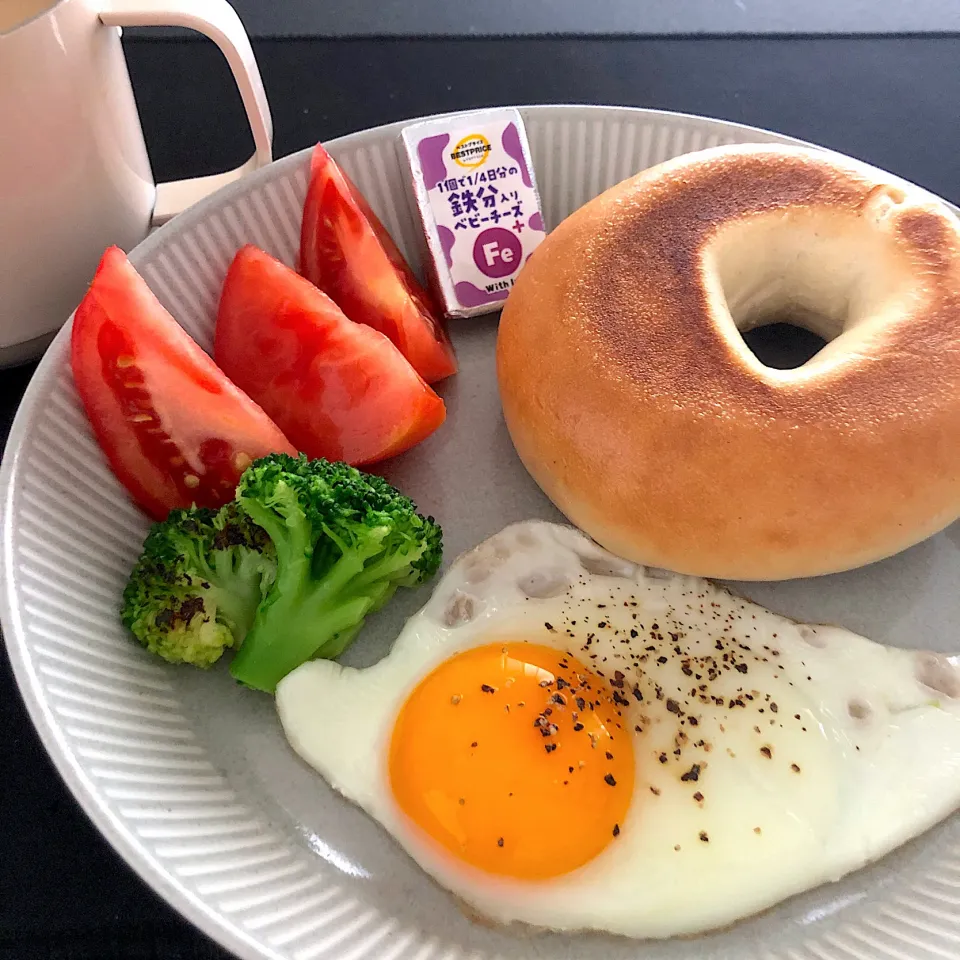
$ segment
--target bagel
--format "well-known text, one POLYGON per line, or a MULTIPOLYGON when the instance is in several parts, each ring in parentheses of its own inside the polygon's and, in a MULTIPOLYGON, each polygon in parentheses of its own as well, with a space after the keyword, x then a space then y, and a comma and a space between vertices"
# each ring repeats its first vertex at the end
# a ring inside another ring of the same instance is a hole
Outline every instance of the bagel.
POLYGON ((960 223, 943 203, 922 189, 857 162, 814 148, 748 145, 715 148, 677 158, 620 183, 576 211, 551 233, 524 266, 502 312, 497 343, 497 372, 505 420, 518 454, 532 477, 565 515, 604 547, 631 560, 694 575, 741 580, 789 579, 842 571, 887 557, 937 532, 960 516, 960 223), (827 345, 798 369, 769 369, 747 348, 741 332, 785 318, 824 337, 827 345))

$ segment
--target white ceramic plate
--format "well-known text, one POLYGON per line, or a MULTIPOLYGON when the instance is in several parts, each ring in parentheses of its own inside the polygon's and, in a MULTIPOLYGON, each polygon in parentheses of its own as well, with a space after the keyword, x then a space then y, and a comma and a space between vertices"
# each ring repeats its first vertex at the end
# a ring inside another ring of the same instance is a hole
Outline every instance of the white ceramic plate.
MULTIPOLYGON (((68 329, 56 338, 33 379, 13 428, 2 467, 3 629, 20 688, 47 749, 73 793, 102 832, 140 875, 195 924, 242 957, 335 960, 574 960, 690 960, 950 960, 960 955, 960 819, 955 818, 872 867, 719 933, 688 941, 641 943, 601 936, 523 935, 476 925, 414 865, 376 824, 333 793, 287 749, 269 698, 237 687, 222 668, 208 673, 163 666, 129 641, 116 618, 121 589, 149 524, 127 499, 101 456, 75 394, 68 363, 68 329)), ((493 368, 494 317, 454 324, 462 372, 442 386, 450 414, 439 433, 391 465, 390 478, 445 524, 448 559, 515 519, 557 516, 518 464, 501 419, 493 368)), ((179 216, 138 247, 130 257, 165 305, 201 344, 209 347, 220 284, 235 249, 249 241, 292 264, 310 155, 305 151, 273 164, 179 216)), ((891 560, 838 577, 740 588, 760 602, 807 621, 838 621, 879 641, 960 651, 960 535, 956 527, 891 560)), ((610 184, 673 155, 719 143, 784 140, 772 134, 711 120, 624 108, 532 107, 524 111, 549 227, 610 184)), ((371 202, 406 254, 416 261, 416 230, 397 152, 399 124, 344 137, 328 145, 371 202)), ((384 652, 402 620, 426 598, 412 594, 394 602, 364 633, 347 658, 354 663, 371 662, 384 652)))

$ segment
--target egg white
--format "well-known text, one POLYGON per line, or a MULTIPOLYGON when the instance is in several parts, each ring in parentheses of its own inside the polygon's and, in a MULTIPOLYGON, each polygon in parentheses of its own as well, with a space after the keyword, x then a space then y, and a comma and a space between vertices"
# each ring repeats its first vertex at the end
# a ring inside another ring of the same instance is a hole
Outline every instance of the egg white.
POLYGON ((513 525, 455 561, 422 611, 410 619, 388 655, 372 668, 356 669, 325 660, 306 663, 283 680, 276 691, 279 716, 292 747, 336 789, 376 818, 430 875, 480 912, 499 922, 519 921, 556 930, 598 929, 635 937, 666 937, 718 928, 859 867, 923 831, 960 805, 960 675, 954 658, 884 647, 840 628, 797 624, 702 580, 638 567, 610 555, 572 528, 537 521, 513 525), (402 813, 392 796, 386 768, 394 721, 407 695, 428 672, 460 650, 506 638, 557 645, 609 678, 619 669, 644 697, 623 710, 634 738, 637 767, 634 794, 619 836, 592 863, 554 880, 525 882, 487 875, 450 857, 402 813))

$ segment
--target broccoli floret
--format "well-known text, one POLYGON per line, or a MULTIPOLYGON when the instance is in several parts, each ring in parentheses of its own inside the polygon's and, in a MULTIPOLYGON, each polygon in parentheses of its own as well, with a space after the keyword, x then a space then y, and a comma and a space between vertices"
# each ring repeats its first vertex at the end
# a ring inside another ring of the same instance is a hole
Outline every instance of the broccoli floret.
POLYGON ((239 648, 230 670, 236 679, 251 687, 271 692, 282 677, 308 659, 337 657, 359 633, 367 614, 383 606, 400 586, 415 586, 436 573, 442 557, 441 530, 434 520, 417 514, 415 504, 383 480, 343 464, 277 454, 255 461, 242 476, 235 500, 217 511, 201 508, 175 511, 151 529, 124 593, 121 619, 143 645, 166 660, 209 667, 229 648, 239 648))
POLYGON ((238 646, 250 628, 257 608, 272 583, 276 572, 275 550, 268 535, 232 502, 218 511, 202 508, 172 511, 165 521, 154 524, 145 541, 143 550, 124 591, 120 619, 146 648, 171 662, 210 667, 226 649, 238 646))
POLYGON ((258 459, 244 472, 236 492, 239 508, 270 536, 276 552, 277 570, 275 581, 258 609, 253 623, 231 665, 231 675, 248 686, 272 692, 278 681, 300 664, 312 658, 336 658, 357 635, 367 614, 382 607, 400 586, 414 586, 431 577, 440 566, 443 534, 434 519, 417 514, 415 504, 385 481, 342 463, 277 454, 258 459))

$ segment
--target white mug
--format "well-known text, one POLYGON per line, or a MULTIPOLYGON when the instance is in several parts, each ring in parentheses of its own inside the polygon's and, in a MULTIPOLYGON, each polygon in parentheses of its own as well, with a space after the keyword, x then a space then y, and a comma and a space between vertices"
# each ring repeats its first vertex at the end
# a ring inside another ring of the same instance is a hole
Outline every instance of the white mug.
POLYGON ((260 75, 247 36, 233 8, 223 0, 0 0, 0 366, 10 366, 38 355, 79 302, 105 247, 114 243, 127 250, 143 239, 151 228, 213 190, 272 160, 272 123, 260 75), (245 165, 224 174, 155 185, 120 41, 121 26, 177 26, 195 29, 216 41, 233 71, 254 136, 255 154, 245 165))

